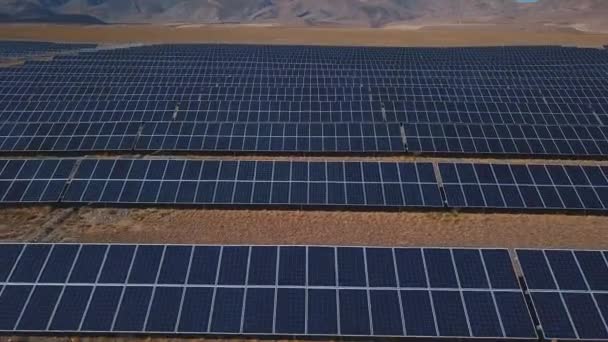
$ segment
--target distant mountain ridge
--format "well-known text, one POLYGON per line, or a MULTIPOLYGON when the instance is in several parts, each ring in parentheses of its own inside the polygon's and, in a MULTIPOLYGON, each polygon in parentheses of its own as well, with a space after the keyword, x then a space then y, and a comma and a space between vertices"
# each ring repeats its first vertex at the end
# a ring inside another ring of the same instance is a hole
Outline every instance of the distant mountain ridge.
POLYGON ((377 27, 392 24, 429 24, 463 22, 490 23, 530 22, 543 23, 608 25, 608 0, 540 0, 536 3, 519 3, 514 0, 0 0, 0 20, 17 21, 32 20, 59 21, 78 18, 89 23, 223 23, 274 23, 311 25, 328 24, 341 24, 377 27))

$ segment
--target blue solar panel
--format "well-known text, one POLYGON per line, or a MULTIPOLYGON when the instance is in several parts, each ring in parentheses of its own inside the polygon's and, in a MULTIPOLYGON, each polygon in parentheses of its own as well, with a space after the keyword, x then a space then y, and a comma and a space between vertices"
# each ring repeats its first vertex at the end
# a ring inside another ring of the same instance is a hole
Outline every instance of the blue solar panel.
POLYGON ((213 288, 195 287, 190 287, 185 289, 184 299, 183 297, 180 319, 177 326, 177 330, 180 332, 191 333, 199 333, 208 332, 209 330, 208 322, 210 322, 211 309, 214 298, 214 292, 213 288))
POLYGON ((66 286, 63 291, 61 298, 57 303, 55 314, 51 324, 49 325, 48 329, 52 331, 72 331, 80 329, 80 323, 87 308, 91 294, 93 290, 93 286, 66 286))
POLYGON ((265 288, 252 288, 247 290, 247 297, 245 305, 245 310, 242 325, 243 323, 243 333, 262 334, 270 334, 273 332, 274 316, 274 311, 275 289, 265 288))
POLYGON ((458 208, 475 208, 549 210, 561 209, 586 211, 590 212, 599 211, 605 211, 608 207, 608 175, 604 167, 594 166, 562 165, 529 165, 446 163, 439 163, 439 169, 442 179, 442 184, 446 194, 448 206, 458 208))
POLYGON ((71 172, 75 165, 76 160, 66 159, 14 159, 10 160, 0 160, 0 203, 47 203, 58 202, 61 196, 71 172))
POLYGON ((1 244, 0 253, 11 254, 17 245, 22 251, 14 261, 2 265, 2 272, 14 273, 15 265, 23 264, 32 251, 46 250, 44 263, 61 255, 70 272, 65 279, 89 279, 76 284, 68 282, 49 283, 41 281, 46 269, 39 270, 28 280, 7 280, 0 283, 0 331, 30 332, 221 334, 304 336, 421 336, 506 339, 514 338, 535 339, 536 335, 520 286, 497 287, 488 275, 490 270, 515 277, 507 249, 439 249, 311 246, 215 246, 157 245, 1 244), (450 270, 459 279, 469 279, 476 271, 485 281, 463 286, 464 282, 450 285, 407 282, 418 277, 419 269, 427 279, 431 262, 438 269, 450 270), (103 277, 104 271, 123 263, 128 271, 116 278, 103 277), (477 264, 474 268, 459 262, 463 256, 477 264), (330 265, 317 272, 315 265, 330 265), (104 262, 91 257, 97 252, 104 262), (85 276, 78 277, 79 270, 85 270, 85 276), (123 257, 113 260, 110 254, 123 257))
POLYGON ((168 332, 174 332, 180 308, 180 305, 184 289, 177 287, 159 287, 154 292, 154 299, 150 305, 148 316, 146 320, 145 330, 149 331, 168 332))
MULTIPOLYGON (((165 151, 350 152, 392 152, 564 156, 599 158, 608 153, 608 103, 605 98, 606 82, 604 75, 608 58, 603 50, 554 46, 463 48, 404 48, 213 45, 157 45, 93 51, 57 57, 50 61, 30 61, 21 66, 0 69, 0 152, 39 152, 140 151, 144 152, 165 151)), ((30 52, 90 48, 94 46, 30 42, 0 42, 0 54, 21 51, 30 52)))
POLYGON ((312 206, 416 207, 442 207, 443 205, 431 163, 307 162, 256 161, 136 160, 118 159, 94 160, 82 160, 62 200, 66 203, 182 204, 312 206), (114 172, 118 167, 124 171, 114 172))
POLYGON ((59 202, 75 205, 86 203, 120 205, 206 205, 213 206, 365 208, 445 208, 552 211, 563 210, 599 213, 608 211, 608 169, 602 165, 509 164, 437 163, 438 181, 433 163, 415 162, 317 162, 225 160, 136 159, 22 159, 0 160, 0 204, 59 202))
POLYGON ((592 340, 608 340, 607 310, 606 291, 608 287, 608 258, 606 252, 598 251, 572 250, 535 250, 519 249, 517 253, 524 275, 525 282, 531 295, 533 305, 543 330, 544 337, 548 339, 592 340))
POLYGON ((478 154, 482 155, 501 154, 545 156, 603 156, 608 154, 608 128, 601 126, 579 126, 575 124, 561 126, 557 125, 505 124, 420 124, 405 124, 405 134, 407 141, 408 151, 412 152, 478 154))
POLYGON ((101 151, 129 151, 134 148, 140 126, 140 123, 124 122, 86 122, 82 123, 60 122, 53 123, 4 123, 1 129, 0 138, 0 151, 13 153, 33 151, 42 152, 68 152, 101 151))
MULTIPOLYGON (((239 151, 262 152, 340 152, 344 153, 359 152, 405 152, 406 150, 399 124, 375 123, 329 123, 319 124, 301 123, 297 124, 281 123, 203 123, 196 121, 168 122, 146 123, 137 139, 137 143, 133 148, 138 151, 239 151)), ((131 140, 122 139, 124 144, 131 140)))
POLYGON ((91 49, 97 46, 94 44, 73 44, 49 42, 27 41, 0 41, 0 60, 11 59, 16 59, 39 56, 42 55, 53 55, 59 53, 77 50, 91 49))
POLYGON ((19 244, 15 244, 13 245, 7 245, 0 249, 0 282, 5 282, 8 277, 11 273, 14 266, 15 262, 20 256, 23 249, 23 246, 19 244))

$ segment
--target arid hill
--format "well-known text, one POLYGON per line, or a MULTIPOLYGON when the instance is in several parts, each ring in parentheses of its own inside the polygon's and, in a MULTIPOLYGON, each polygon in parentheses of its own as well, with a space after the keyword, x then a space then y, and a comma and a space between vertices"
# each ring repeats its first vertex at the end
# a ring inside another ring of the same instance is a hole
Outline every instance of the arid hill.
POLYGON ((0 0, 0 20, 7 21, 58 21, 81 20, 94 22, 95 19, 110 23, 276 23, 295 25, 339 24, 377 27, 392 24, 411 24, 418 25, 461 23, 543 23, 577 26, 584 29, 608 29, 608 6, 605 0, 540 0, 535 3, 519 3, 514 0, 308 0, 0 0))

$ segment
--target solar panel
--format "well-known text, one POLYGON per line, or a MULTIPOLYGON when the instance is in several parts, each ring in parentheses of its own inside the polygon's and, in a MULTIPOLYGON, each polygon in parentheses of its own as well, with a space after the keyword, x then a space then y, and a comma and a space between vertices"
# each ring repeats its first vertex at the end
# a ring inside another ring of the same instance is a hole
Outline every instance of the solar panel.
POLYGON ((10 59, 52 54, 64 52, 72 50, 91 49, 96 47, 96 44, 71 44, 47 42, 25 41, 0 41, 0 60, 5 59, 10 59))
POLYGON ((136 141, 140 125, 139 123, 119 122, 77 122, 75 123, 5 123, 0 126, 0 151, 11 152, 30 152, 35 151, 39 152, 50 151, 54 152, 73 151, 129 151, 133 149, 136 141))
POLYGON ((0 298, 0 332, 44 332, 113 333, 215 334, 264 335, 472 338, 535 340, 537 335, 522 292, 517 282, 508 251, 501 249, 391 248, 311 246, 236 246, 57 244, 0 244, 0 254, 9 258, 0 265, 0 274, 7 274, 0 284, 4 285, 0 298))
POLYGON ((177 160, 82 159, 61 202, 69 203, 164 204, 252 205, 257 206, 394 207, 442 207, 443 203, 431 163, 338 162, 319 162, 199 160, 177 160))
POLYGON ((71 172, 75 165, 76 160, 68 159, 12 159, 10 160, 0 160, 0 203, 51 203, 59 201, 71 172))
POLYGON ((545 210, 563 209, 593 212, 606 210, 608 206, 608 168, 601 166, 553 165, 483 164, 461 163, 439 163, 439 170, 441 175, 442 187, 445 192, 448 206, 456 208, 479 208, 545 210))
POLYGON ((402 125, 395 123, 248 123, 183 121, 138 122, 102 121, 98 122, 13 123, 7 122, 0 127, 0 151, 12 152, 25 151, 53 152, 64 151, 157 151, 201 151, 312 152, 399 152, 481 154, 515 154, 557 156, 602 156, 608 153, 608 131, 605 127, 583 126, 499 125, 449 124, 408 124, 402 125))
POLYGON ((0 69, 0 151, 56 152, 119 151, 152 151, 367 152, 393 152, 560 156, 598 158, 608 154, 608 102, 605 96, 608 86, 604 75, 608 58, 603 50, 553 46, 482 48, 402 48, 218 45, 161 45, 102 50, 57 57, 50 61, 30 61, 21 66, 0 69), (261 139, 253 142, 253 130, 261 139))
MULTIPOLYGON (((36 123, 62 122, 147 121, 180 121, 276 123, 345 123, 354 122, 442 124, 507 124, 514 125, 587 126, 604 125, 608 112, 608 102, 593 97, 601 96, 601 91, 577 94, 592 103, 577 103, 567 99, 557 99, 551 104, 534 95, 511 96, 504 98, 494 96, 483 98, 483 93, 494 92, 492 88, 450 88, 432 87, 434 93, 454 93, 453 98, 437 95, 416 95, 427 88, 419 86, 408 88, 392 88, 380 87, 372 92, 342 99, 338 96, 317 95, 317 100, 306 94, 265 96, 252 94, 249 88, 231 88, 231 95, 217 95, 213 89, 207 90, 196 87, 196 82, 184 89, 179 89, 167 82, 141 81, 147 83, 146 88, 128 84, 121 88, 115 85, 93 84, 83 95, 80 87, 73 89, 62 84, 25 84, 18 91, 12 88, 13 80, 0 87, 7 92, 1 97, 0 117, 7 122, 36 123), (59 96, 71 98, 71 101, 60 101, 59 96), (398 94, 389 98, 385 92, 398 94), (468 93, 471 99, 465 102, 468 93), (514 101, 526 102, 521 105, 514 101), (48 88, 54 89, 49 94, 48 88)), ((333 92, 346 86, 318 86, 333 92)), ((350 92, 360 91, 355 86, 347 86, 350 92)), ((299 85, 295 90, 312 88, 299 85)), ((557 93, 553 96, 564 96, 557 93)))
POLYGON ((544 250, 518 249, 517 254, 532 301, 546 339, 573 340, 608 340, 608 273, 608 253, 604 251, 574 250, 544 250))
POLYGON ((103 121, 99 122, 55 123, 4 123, 0 128, 0 151, 11 152, 27 151, 49 152, 70 151, 76 152, 95 151, 241 151, 264 152, 394 152, 477 154, 492 154, 599 157, 608 153, 608 129, 604 127, 584 126, 498 125, 448 124, 346 123, 247 123, 183 121, 137 122, 103 121))
POLYGON ((144 124, 143 129, 138 138, 135 150, 142 151, 158 150, 171 151, 241 151, 264 152, 284 152, 288 151, 301 152, 405 152, 406 148, 402 137, 400 125, 396 124, 365 124, 355 123, 334 124, 328 123, 320 124, 248 123, 211 123, 189 122, 159 122, 144 124))
POLYGON ((404 124, 408 150, 412 152, 448 153, 492 154, 508 154, 572 156, 604 156, 608 154, 608 127, 598 126, 556 125, 552 126, 538 125, 506 125, 500 124, 486 125, 464 124, 404 124))
POLYGON ((232 160, 146 159, 85 159, 22 159, 0 160, 0 202, 8 204, 25 203, 61 202, 67 204, 184 205, 287 207, 368 208, 446 208, 506 210, 567 210, 602 214, 608 207, 608 169, 603 166, 508 164, 437 163, 440 180, 436 179, 434 163, 368 162, 347 161, 311 162, 232 160))

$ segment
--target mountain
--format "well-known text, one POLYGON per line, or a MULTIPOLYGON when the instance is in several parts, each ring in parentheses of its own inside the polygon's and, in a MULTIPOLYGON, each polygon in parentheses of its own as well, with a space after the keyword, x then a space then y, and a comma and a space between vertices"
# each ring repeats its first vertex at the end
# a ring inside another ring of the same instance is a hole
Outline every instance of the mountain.
POLYGON ((608 13, 607 0, 539 0, 535 3, 520 3, 515 0, 0 0, 0 20, 51 20, 55 18, 94 18, 100 21, 113 23, 274 23, 315 25, 322 24, 341 24, 376 27, 392 24, 430 24, 464 22, 491 23, 531 23, 588 24, 592 25, 605 24, 608 13))
POLYGON ((0 0, 0 22, 36 22, 59 23, 94 24, 105 24, 102 20, 94 16, 78 12, 57 10, 55 7, 57 5, 56 1, 48 0, 35 1, 27 0, 0 0))

